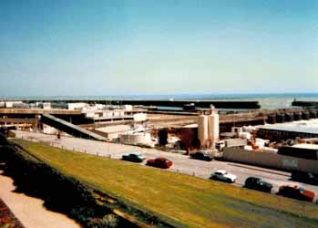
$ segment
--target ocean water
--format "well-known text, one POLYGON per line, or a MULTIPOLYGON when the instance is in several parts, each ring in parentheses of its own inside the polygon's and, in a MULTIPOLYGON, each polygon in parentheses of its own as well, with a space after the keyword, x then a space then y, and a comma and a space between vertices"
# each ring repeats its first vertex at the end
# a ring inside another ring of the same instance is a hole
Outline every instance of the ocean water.
POLYGON ((0 100, 24 100, 28 99, 37 100, 51 100, 49 99, 58 100, 117 100, 134 99, 149 100, 153 99, 158 100, 162 99, 165 100, 239 100, 248 100, 259 101, 261 108, 266 109, 286 108, 291 107, 292 100, 318 101, 318 93, 294 93, 274 94, 276 93, 268 94, 224 94, 202 93, 191 93, 187 94, 135 94, 113 95, 97 96, 44 96, 22 97, 4 97, 0 98, 0 100))

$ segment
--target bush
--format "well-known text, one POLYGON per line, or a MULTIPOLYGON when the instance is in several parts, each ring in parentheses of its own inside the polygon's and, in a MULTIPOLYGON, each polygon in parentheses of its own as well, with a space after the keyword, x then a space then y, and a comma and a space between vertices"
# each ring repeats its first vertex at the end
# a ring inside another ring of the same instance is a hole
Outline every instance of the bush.
POLYGON ((110 204, 103 200, 103 197, 108 197, 107 194, 98 191, 86 185, 74 178, 63 174, 56 169, 44 163, 31 154, 22 147, 18 145, 10 145, 5 138, 0 137, 0 141, 3 140, 4 146, 0 147, 0 160, 5 161, 6 165, 5 173, 13 178, 17 187, 17 191, 20 191, 32 196, 38 197, 44 200, 44 204, 47 208, 64 213, 76 220, 85 227, 138 227, 125 219, 117 216, 112 213, 112 208, 119 208, 124 211, 149 224, 154 224, 161 227, 172 227, 171 225, 149 212, 137 209, 129 203, 120 199, 116 199, 116 203, 110 204))
POLYGON ((94 218, 90 219, 88 223, 87 224, 88 227, 93 228, 101 228, 110 227, 108 228, 118 227, 119 225, 119 220, 117 216, 113 214, 108 214, 101 218, 94 218))
POLYGON ((15 147, 9 144, 6 139, 0 136, 0 140, 4 146, 1 147, 0 152, 0 160, 5 161, 6 164, 5 173, 13 178, 18 191, 23 192, 29 195, 41 198, 46 202, 44 204, 47 208, 67 214, 82 224, 86 227, 105 227, 106 223, 108 227, 113 227, 114 224, 117 224, 117 217, 113 217, 109 214, 111 211, 107 205, 101 205, 98 203, 93 195, 93 190, 74 178, 64 175, 57 170, 38 160, 19 147, 15 147))
POLYGON ((6 138, 1 132, 0 134, 0 145, 9 145, 9 143, 6 138))

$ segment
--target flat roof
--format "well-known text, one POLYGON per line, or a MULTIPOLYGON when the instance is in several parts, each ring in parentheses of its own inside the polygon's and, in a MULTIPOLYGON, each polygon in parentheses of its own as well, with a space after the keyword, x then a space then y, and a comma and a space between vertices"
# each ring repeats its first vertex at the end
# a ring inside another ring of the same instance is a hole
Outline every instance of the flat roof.
POLYGON ((113 133, 126 132, 133 129, 131 127, 130 125, 112 125, 114 126, 109 126, 97 128, 97 130, 107 133, 113 133))
POLYGON ((268 124, 260 126, 259 125, 259 129, 264 129, 281 131, 296 132, 302 133, 317 134, 318 136, 318 119, 312 119, 310 120, 306 120, 290 122, 286 123, 274 124, 268 124))

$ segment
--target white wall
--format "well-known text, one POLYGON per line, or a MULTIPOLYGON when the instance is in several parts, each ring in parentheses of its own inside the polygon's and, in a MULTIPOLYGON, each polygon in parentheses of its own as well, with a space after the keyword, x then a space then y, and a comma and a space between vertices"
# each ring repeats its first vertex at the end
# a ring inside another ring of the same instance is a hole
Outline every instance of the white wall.
POLYGON ((254 165, 268 167, 290 171, 294 170, 298 170, 300 171, 318 173, 318 160, 314 160, 298 158, 287 156, 269 152, 265 152, 247 151, 243 149, 237 148, 224 148, 223 155, 223 159, 228 161, 239 162, 254 165))

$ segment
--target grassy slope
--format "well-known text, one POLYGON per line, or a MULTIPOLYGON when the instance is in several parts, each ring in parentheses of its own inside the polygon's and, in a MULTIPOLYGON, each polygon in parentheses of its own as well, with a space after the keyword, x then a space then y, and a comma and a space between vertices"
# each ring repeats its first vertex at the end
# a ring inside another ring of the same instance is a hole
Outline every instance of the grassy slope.
POLYGON ((146 208, 176 220, 182 224, 186 224, 192 227, 204 227, 221 225, 232 226, 258 226, 287 227, 293 226, 302 227, 318 227, 318 209, 316 205, 240 188, 218 182, 198 178, 147 167, 125 162, 57 149, 43 144, 18 141, 24 147, 43 160, 67 174, 78 178, 104 191, 134 203, 142 208, 146 208))

